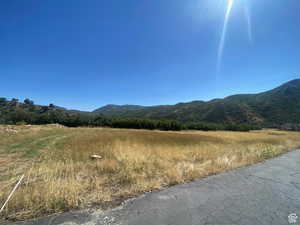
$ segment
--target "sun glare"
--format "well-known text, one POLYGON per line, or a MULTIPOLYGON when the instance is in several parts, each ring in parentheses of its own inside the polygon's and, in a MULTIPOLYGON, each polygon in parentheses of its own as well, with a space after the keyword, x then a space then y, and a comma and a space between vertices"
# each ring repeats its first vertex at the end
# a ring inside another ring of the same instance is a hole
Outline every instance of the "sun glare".
MULTIPOLYGON (((223 26, 220 40, 218 49, 217 62, 217 73, 218 75, 221 71, 222 61, 224 48, 226 36, 227 34, 228 25, 231 14, 234 4, 236 0, 227 0, 227 7, 223 26)), ((248 31, 248 37, 250 42, 251 42, 253 38, 252 35, 252 31, 251 16, 249 8, 246 1, 244 1, 243 3, 245 18, 246 16, 248 31)))
POLYGON ((220 41, 218 51, 217 68, 217 72, 219 75, 221 68, 221 64, 223 53, 225 41, 227 30, 228 23, 231 12, 234 4, 234 0, 228 0, 228 4, 225 17, 224 23, 223 27, 220 41))

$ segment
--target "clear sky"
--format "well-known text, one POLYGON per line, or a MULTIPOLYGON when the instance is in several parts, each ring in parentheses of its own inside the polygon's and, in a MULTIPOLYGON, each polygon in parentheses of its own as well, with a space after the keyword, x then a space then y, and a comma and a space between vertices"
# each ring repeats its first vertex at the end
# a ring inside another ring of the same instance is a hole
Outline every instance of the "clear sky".
POLYGON ((73 109, 92 110, 107 104, 134 104, 147 105, 170 104, 195 100, 206 100, 238 93, 254 93, 270 89, 292 79, 300 78, 300 0, 235 0, 229 20, 220 72, 217 74, 217 56, 227 5, 227 0, 80 0, 2 0, 0 6, 0 96, 10 98, 14 97, 22 100, 27 97, 39 104, 47 104, 51 103, 73 109), (244 14, 243 3, 250 7, 253 38, 249 41, 247 21, 244 14))

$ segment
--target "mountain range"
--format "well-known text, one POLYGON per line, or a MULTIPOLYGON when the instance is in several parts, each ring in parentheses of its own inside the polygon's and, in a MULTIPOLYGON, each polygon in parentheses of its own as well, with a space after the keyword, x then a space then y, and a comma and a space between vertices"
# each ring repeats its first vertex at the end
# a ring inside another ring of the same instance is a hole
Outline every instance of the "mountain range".
POLYGON ((146 106, 132 105, 107 105, 97 109, 92 112, 85 112, 74 110, 70 110, 50 104, 49 106, 45 106, 35 105, 31 100, 27 99, 22 104, 16 99, 8 100, 5 98, 0 98, 0 123, 8 123, 20 121, 30 121, 34 118, 35 123, 44 123, 49 121, 49 116, 54 123, 57 116, 67 118, 76 116, 114 118, 122 119, 129 118, 139 118, 157 120, 174 120, 185 123, 190 122, 206 122, 224 124, 241 124, 245 123, 252 124, 260 124, 266 126, 273 126, 289 123, 300 124, 300 79, 296 79, 288 82, 272 90, 256 94, 242 94, 234 95, 221 99, 216 99, 209 101, 195 101, 184 103, 180 103, 173 105, 146 106))
POLYGON ((176 120, 182 122, 202 122, 225 123, 247 123, 270 124, 295 123, 300 123, 300 79, 295 79, 269 91, 256 94, 242 94, 234 95, 221 99, 216 99, 209 101, 194 101, 186 103, 181 103, 174 105, 148 106, 128 105, 107 105, 92 112, 95 114, 99 114, 106 117, 121 118, 135 118, 162 119, 176 120))

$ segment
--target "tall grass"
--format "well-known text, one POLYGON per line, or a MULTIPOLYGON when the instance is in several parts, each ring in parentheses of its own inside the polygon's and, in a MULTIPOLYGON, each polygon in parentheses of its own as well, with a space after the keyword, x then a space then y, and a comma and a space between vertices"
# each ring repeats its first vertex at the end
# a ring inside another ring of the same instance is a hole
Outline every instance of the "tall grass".
POLYGON ((222 131, 212 132, 191 131, 171 132, 98 128, 56 128, 44 126, 22 127, 17 133, 0 132, 0 203, 4 201, 19 175, 25 173, 26 177, 1 216, 11 219, 24 219, 62 212, 85 207, 105 207, 117 205, 123 199, 130 197, 149 190, 158 189, 187 181, 258 162, 300 146, 300 133, 283 132, 266 130, 246 133, 222 131), (97 154, 102 156, 102 160, 90 160, 90 154, 97 154), (34 149, 33 154, 26 154, 30 149, 34 149))

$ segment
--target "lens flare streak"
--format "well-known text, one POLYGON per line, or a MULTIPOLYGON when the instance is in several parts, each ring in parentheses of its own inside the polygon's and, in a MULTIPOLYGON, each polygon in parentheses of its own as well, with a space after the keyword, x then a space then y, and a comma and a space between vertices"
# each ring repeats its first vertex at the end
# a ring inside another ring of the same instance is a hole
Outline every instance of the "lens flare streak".
POLYGON ((232 9, 234 4, 234 0, 228 0, 228 4, 225 17, 224 23, 222 31, 221 39, 219 45, 218 51, 217 68, 218 75, 221 69, 221 65, 223 53, 225 40, 227 31, 228 24, 232 9))
POLYGON ((251 17, 250 13, 249 8, 245 3, 244 5, 244 11, 247 22, 248 32, 248 37, 250 42, 252 42, 253 37, 252 32, 252 28, 251 17))
MULTIPOLYGON (((217 62, 217 76, 221 71, 222 61, 224 48, 228 25, 229 19, 231 15, 232 9, 236 0, 226 0, 227 2, 227 7, 224 22, 221 37, 218 49, 217 62)), ((243 5, 245 18, 247 23, 247 30, 249 42, 251 43, 253 39, 252 24, 250 11, 249 6, 247 3, 247 1, 243 1, 242 3, 243 5)))

